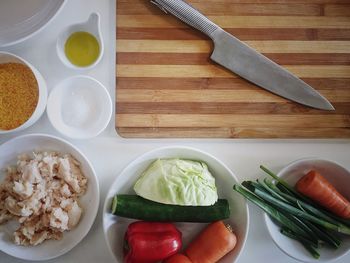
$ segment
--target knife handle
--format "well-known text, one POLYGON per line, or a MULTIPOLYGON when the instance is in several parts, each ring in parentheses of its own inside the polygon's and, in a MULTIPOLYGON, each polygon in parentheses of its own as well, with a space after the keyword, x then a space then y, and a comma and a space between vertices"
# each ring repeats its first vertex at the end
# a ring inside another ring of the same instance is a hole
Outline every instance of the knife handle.
POLYGON ((180 0, 152 0, 151 3, 155 4, 159 8, 166 13, 170 13, 189 25, 204 33, 210 37, 215 30, 219 28, 219 26, 215 24, 193 7, 184 1, 180 0))

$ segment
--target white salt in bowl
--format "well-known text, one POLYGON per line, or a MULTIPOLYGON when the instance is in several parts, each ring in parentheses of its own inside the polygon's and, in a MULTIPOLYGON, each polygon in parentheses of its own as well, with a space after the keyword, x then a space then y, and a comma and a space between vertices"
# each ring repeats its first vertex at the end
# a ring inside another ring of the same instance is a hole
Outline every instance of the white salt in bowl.
POLYGON ((111 118, 112 112, 112 100, 107 90, 100 82, 93 78, 87 76, 77 75, 64 80, 55 87, 49 95, 47 107, 47 113, 50 121, 57 131, 66 136, 75 139, 85 139, 94 137, 101 133, 107 126, 111 118))

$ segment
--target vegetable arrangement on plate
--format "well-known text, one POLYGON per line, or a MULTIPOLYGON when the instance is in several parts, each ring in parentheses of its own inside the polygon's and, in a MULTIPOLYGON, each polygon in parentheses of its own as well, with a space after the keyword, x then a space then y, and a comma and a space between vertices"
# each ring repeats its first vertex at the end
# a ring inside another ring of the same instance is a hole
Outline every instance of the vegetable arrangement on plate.
POLYGON ((262 209, 281 226, 281 233, 300 242, 310 253, 314 258, 318 259, 320 255, 317 249, 324 244, 335 249, 339 248, 341 244, 340 235, 338 234, 350 235, 350 226, 349 213, 350 205, 348 201, 321 175, 317 171, 311 170, 298 181, 295 188, 291 186, 285 181, 263 166, 260 168, 274 179, 265 178, 264 180, 250 181, 243 182, 242 186, 234 185, 234 190, 239 193, 262 209))
POLYGON ((225 199, 219 199, 215 183, 215 179, 209 171, 207 166, 204 162, 172 158, 170 159, 159 159, 153 162, 141 175, 134 185, 135 195, 116 194, 113 199, 111 210, 112 214, 123 217, 141 220, 129 224, 124 239, 124 261, 128 263, 149 263, 163 261, 169 263, 174 262, 213 263, 218 261, 235 247, 237 239, 230 226, 221 221, 230 217, 229 202, 225 199), (172 222, 186 222, 211 223, 186 247, 182 249, 182 237, 181 233, 172 222), (182 254, 178 253, 183 250, 182 254))

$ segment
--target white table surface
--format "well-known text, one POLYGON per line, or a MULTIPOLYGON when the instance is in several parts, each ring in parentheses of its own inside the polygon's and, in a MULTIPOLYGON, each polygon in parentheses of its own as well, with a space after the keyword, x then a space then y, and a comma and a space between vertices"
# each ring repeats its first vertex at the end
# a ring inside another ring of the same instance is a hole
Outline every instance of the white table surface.
MULTIPOLYGON (((240 181, 257 178, 262 174, 259 170, 259 165, 264 164, 276 171, 294 160, 306 157, 319 157, 336 161, 350 170, 350 140, 276 140, 200 139, 123 139, 116 134, 114 128, 114 119, 112 119, 108 128, 97 138, 79 141, 67 139, 81 149, 92 163, 99 179, 101 192, 99 213, 93 226, 88 235, 76 247, 66 254, 49 262, 73 262, 77 263, 116 262, 107 249, 102 228, 102 205, 109 186, 121 170, 130 162, 138 156, 148 151, 162 146, 175 145, 184 145, 194 147, 212 154, 224 162, 236 175, 240 181)), ((57 82, 69 76, 80 74, 88 75, 96 78, 106 86, 113 99, 115 83, 114 74, 115 66, 115 0, 68 0, 62 12, 43 30, 32 38, 14 46, 0 49, 4 51, 10 51, 23 57, 39 69, 46 80, 50 91, 57 82), (99 12, 102 16, 101 23, 105 49, 103 60, 93 70, 77 72, 66 68, 59 60, 56 54, 55 43, 57 35, 69 24, 84 21, 93 10, 99 12)), ((272 263, 291 262, 297 262, 278 249, 270 237, 264 225, 262 212, 253 205, 249 204, 250 220, 250 227, 248 239, 243 252, 238 262, 268 262, 272 263)), ((0 136, 0 144, 21 134, 38 133, 46 133, 63 137, 55 131, 45 115, 33 126, 22 132, 14 134, 0 136)), ((24 262, 0 252, 0 263, 24 262)), ((350 254, 335 262, 350 262, 350 254)))

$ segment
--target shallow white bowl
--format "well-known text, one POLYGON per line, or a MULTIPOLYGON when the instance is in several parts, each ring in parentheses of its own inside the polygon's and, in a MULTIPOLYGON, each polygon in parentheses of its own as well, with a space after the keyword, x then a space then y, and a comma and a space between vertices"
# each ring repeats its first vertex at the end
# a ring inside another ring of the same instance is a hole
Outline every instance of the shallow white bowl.
MULTIPOLYGON (((341 193, 350 201, 350 172, 335 162, 316 158, 306 158, 290 163, 277 174, 291 185, 294 186, 297 181, 304 175, 312 169, 318 171, 341 193)), ((320 257, 319 259, 314 259, 304 247, 300 243, 285 236, 280 233, 280 227, 275 224, 266 214, 264 214, 266 226, 275 244, 285 253, 293 258, 303 262, 327 262, 338 259, 350 251, 350 236, 341 235, 342 242, 341 247, 335 250, 326 246, 319 249, 320 257)))
POLYGON ((0 250, 12 256, 27 260, 48 260, 59 256, 66 253, 78 244, 86 235, 90 229, 95 219, 98 210, 99 200, 99 187, 97 178, 94 170, 91 164, 83 154, 76 147, 64 140, 52 136, 41 134, 31 134, 15 138, 5 143, 0 146, 0 182, 4 177, 4 169, 9 165, 16 164, 17 156, 22 153, 29 153, 33 151, 41 151, 45 150, 52 151, 58 151, 62 153, 69 153, 81 163, 81 167, 84 174, 88 180, 88 185, 87 192, 79 199, 84 210, 82 217, 78 225, 69 232, 65 232, 61 240, 49 240, 35 247, 27 247, 15 245, 11 239, 13 231, 10 224, 0 225, 0 250))
POLYGON ((36 108, 30 118, 20 126, 14 129, 8 130, 0 130, 0 134, 10 133, 22 130, 32 125, 40 118, 44 111, 46 106, 47 98, 47 88, 45 80, 37 69, 27 61, 20 57, 11 53, 0 51, 0 64, 4 63, 8 63, 10 62, 23 64, 29 67, 33 73, 36 79, 38 84, 39 94, 38 102, 36 108))
POLYGON ((0 33, 1 37, 0 42, 0 47, 5 47, 19 43, 32 37, 48 26, 59 14, 67 1, 65 0, 29 0, 25 1, 19 0, 13 0, 9 1, 0 1, 0 33))
MULTIPOLYGON (((234 250, 225 256, 219 263, 231 263, 236 261, 241 253, 245 244, 248 233, 249 219, 248 207, 246 201, 237 193, 233 191, 233 187, 238 181, 234 174, 220 161, 213 156, 209 154, 199 150, 187 147, 174 146, 176 147, 166 147, 153 150, 142 155, 128 165, 116 178, 109 190, 104 204, 103 217, 103 227, 106 241, 111 252, 119 263, 123 263, 123 238, 128 224, 135 220, 114 216, 110 212, 112 199, 115 194, 134 194, 133 187, 137 179, 146 168, 154 161, 159 158, 180 158, 196 160, 201 160, 208 164, 209 169, 215 178, 218 191, 219 198, 224 198, 229 200, 231 212, 231 217, 224 221, 231 225, 234 231, 237 236, 238 242, 234 250)), ((193 239, 207 224, 201 223, 176 223, 176 225, 183 235, 183 247, 186 248, 189 241, 193 239)))
POLYGON ((111 98, 106 88, 97 80, 88 76, 78 75, 64 80, 57 85, 51 92, 48 99, 47 112, 50 122, 59 132, 68 137, 78 139, 85 139, 94 137, 101 133, 107 126, 110 120, 112 113, 112 103, 111 98))

